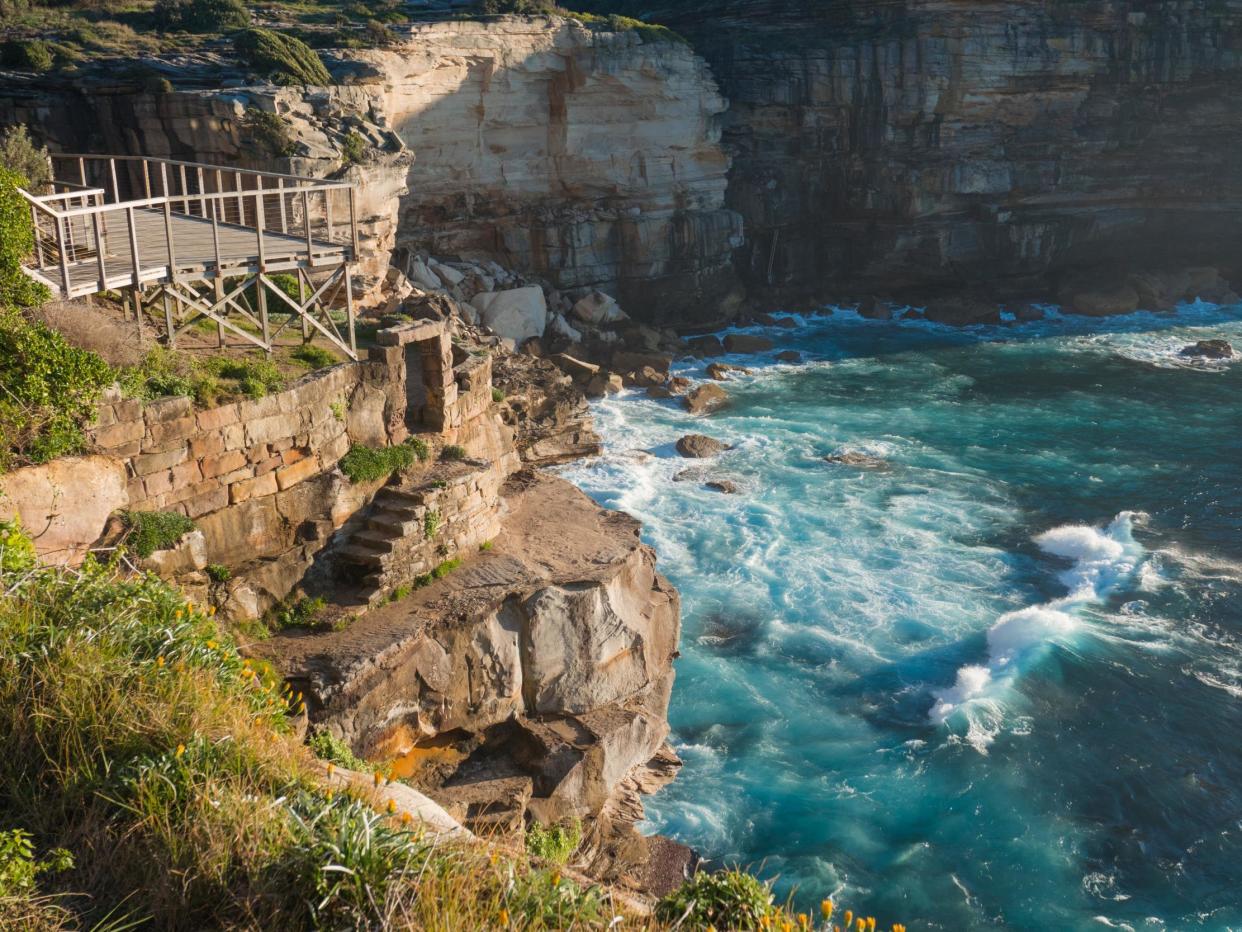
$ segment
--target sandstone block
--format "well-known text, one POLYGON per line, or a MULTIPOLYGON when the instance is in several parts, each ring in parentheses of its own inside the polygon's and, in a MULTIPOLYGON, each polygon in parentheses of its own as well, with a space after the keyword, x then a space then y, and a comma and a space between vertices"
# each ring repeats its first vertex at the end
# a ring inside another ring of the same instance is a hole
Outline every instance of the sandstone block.
POLYGON ((316 457, 310 456, 296 463, 277 469, 275 474, 279 489, 284 490, 315 475, 319 469, 319 464, 316 457))

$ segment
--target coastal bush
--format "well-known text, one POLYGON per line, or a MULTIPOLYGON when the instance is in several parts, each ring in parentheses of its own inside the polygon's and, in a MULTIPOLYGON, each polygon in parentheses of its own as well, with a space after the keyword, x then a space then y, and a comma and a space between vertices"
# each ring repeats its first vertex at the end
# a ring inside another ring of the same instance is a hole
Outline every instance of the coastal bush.
POLYGON ((143 558, 149 557, 154 552, 167 549, 176 545, 184 535, 195 529, 195 524, 191 519, 177 512, 149 512, 123 511, 121 517, 128 531, 125 540, 134 553, 143 558))
POLYGON ((782 911, 774 905, 774 897, 769 886, 750 874, 739 870, 725 870, 714 872, 699 872, 657 903, 655 917, 662 922, 694 929, 713 927, 746 930, 758 930, 765 927, 780 928, 773 920, 782 918, 782 911))
POLYGON ((447 445, 441 450, 440 459, 447 461, 460 461, 467 458, 466 450, 461 445, 447 445))
POLYGON ((373 769, 371 764, 355 755, 350 746, 327 730, 317 730, 309 736, 307 743, 309 747, 319 759, 327 761, 352 770, 366 772, 373 769))
POLYGON ((301 597, 291 601, 287 600, 276 607, 271 614, 277 629, 291 628, 314 627, 317 623, 327 604, 324 597, 301 597))
POLYGON ((365 160, 367 148, 366 140, 361 134, 351 130, 344 139, 341 146, 343 160, 348 164, 358 164, 365 160))
POLYGON ((261 28, 251 28, 237 34, 233 47, 243 62, 258 73, 269 78, 276 84, 325 86, 331 83, 331 78, 317 54, 302 41, 292 36, 261 28))
MULTIPOLYGON (((297 150, 297 144, 293 136, 289 122, 279 114, 254 108, 247 108, 240 122, 242 146, 256 156, 272 158, 292 156, 297 150)), ((255 289, 253 285, 247 292, 248 298, 255 289)))
POLYGON ((209 357, 201 363, 208 375, 235 381, 239 391, 247 397, 253 399, 261 398, 272 392, 279 391, 284 385, 284 377, 276 363, 268 359, 259 357, 247 358, 209 357))
POLYGON ((12 308, 0 307, 0 470, 19 463, 42 463, 59 456, 81 452, 85 446, 84 426, 94 417, 97 399, 114 378, 112 370, 98 355, 71 346, 61 335, 12 308))
POLYGON ((526 851, 531 855, 553 863, 563 865, 567 863, 582 841, 581 823, 576 820, 568 824, 545 828, 535 821, 526 828, 525 843, 526 851))
POLYGON ((158 28, 165 31, 177 30, 201 34, 218 33, 246 27, 250 22, 250 10, 239 0, 157 0, 153 10, 154 21, 158 28))
POLYGON ((322 347, 311 344, 305 344, 292 351, 291 358, 306 365, 310 369, 314 370, 337 364, 338 359, 332 352, 322 347))
POLYGON ((7 128, 0 140, 0 165, 25 178, 31 187, 37 187, 51 180, 47 147, 36 146, 29 136, 27 128, 24 124, 16 124, 7 128))
POLYGON ((9 39, 0 46, 0 61, 5 67, 42 73, 51 70, 54 63, 53 54, 47 42, 37 39, 9 39))
POLYGON ((32 540, 23 532, 20 521, 16 518, 8 521, 0 521, 0 572, 13 573, 26 571, 36 564, 36 551, 32 540))
POLYGON ((400 444, 387 447, 377 448, 355 443, 340 461, 339 465, 343 473, 353 482, 363 482, 376 480, 411 465, 418 456, 410 444, 400 444))
POLYGON ((426 539, 430 539, 434 537, 441 525, 441 515, 439 511, 434 509, 429 509, 424 516, 424 535, 426 539))
POLYGON ((47 299, 49 293, 45 287, 26 276, 21 267, 23 261, 34 249, 34 237, 30 208, 17 189, 29 186, 28 178, 0 163, 0 307, 32 307, 47 299))
POLYGON ((221 584, 229 581, 232 577, 232 572, 227 566, 217 563, 211 563, 204 568, 204 572, 213 583, 221 584))

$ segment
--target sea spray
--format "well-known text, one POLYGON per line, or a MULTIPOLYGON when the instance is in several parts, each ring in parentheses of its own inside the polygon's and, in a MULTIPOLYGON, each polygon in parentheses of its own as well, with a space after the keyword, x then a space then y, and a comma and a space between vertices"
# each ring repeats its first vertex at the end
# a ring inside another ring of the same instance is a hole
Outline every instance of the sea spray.
POLYGON ((933 693, 935 700, 928 715, 934 723, 942 723, 961 712, 967 719, 967 742, 984 754, 998 733, 1003 715, 1002 691, 1010 687, 1023 668, 1032 664, 1051 643, 1071 635, 1078 627, 1077 611, 1105 599, 1119 584, 1132 577, 1142 561, 1142 548, 1132 537, 1133 522, 1140 516, 1126 510, 1103 529, 1081 524, 1056 527, 1033 538, 1043 552, 1073 561, 1072 566, 1057 575, 1068 591, 1066 596, 1045 604, 1029 607, 1003 614, 987 633, 988 657, 985 665, 970 664, 960 668, 953 686, 933 693))

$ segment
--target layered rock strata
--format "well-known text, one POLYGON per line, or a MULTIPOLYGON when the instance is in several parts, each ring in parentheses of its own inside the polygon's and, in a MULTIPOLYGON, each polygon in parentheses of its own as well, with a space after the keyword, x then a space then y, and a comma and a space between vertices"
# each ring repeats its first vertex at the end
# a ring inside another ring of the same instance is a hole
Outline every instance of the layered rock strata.
POLYGON ((733 158, 727 203, 744 216, 747 238, 737 265, 753 295, 806 294, 837 298, 853 290, 903 294, 923 301, 940 290, 982 289, 991 295, 1049 298, 1064 278, 1080 270, 1109 281, 1116 272, 1212 264, 1237 281, 1242 191, 1242 9, 1227 3, 1096 0, 1083 3, 956 0, 745 0, 629 3, 607 0, 606 7, 652 17, 683 33, 706 58, 730 103, 723 139, 733 158))

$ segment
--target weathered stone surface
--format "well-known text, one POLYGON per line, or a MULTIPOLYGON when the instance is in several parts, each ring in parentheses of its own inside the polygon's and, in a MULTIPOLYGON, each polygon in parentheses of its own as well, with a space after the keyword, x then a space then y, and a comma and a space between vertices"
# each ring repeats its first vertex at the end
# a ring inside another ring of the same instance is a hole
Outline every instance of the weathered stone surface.
POLYGON ((745 367, 716 362, 709 364, 705 370, 705 374, 710 378, 719 381, 727 381, 729 372, 736 372, 740 374, 750 374, 750 370, 745 367))
POLYGON ((527 339, 542 336, 547 325, 547 307, 542 289, 536 285, 497 292, 484 292, 475 296, 470 303, 479 311, 482 323, 503 338, 514 340, 518 345, 527 339))
POLYGON ((846 450, 841 452, 830 454, 824 457, 825 461, 833 464, 849 466, 865 469, 883 469, 889 465, 884 459, 858 451, 846 450))
POLYGON ((727 444, 714 438, 700 434, 689 434, 681 437, 676 441, 675 448, 681 456, 689 458, 705 458, 713 456, 729 448, 727 444))
POLYGON ((728 395, 723 389, 711 382, 697 387, 689 391, 683 398, 683 405, 691 414, 708 414, 723 407, 728 401, 728 395))
POLYGON ((90 547, 100 536, 111 513, 129 504, 126 470, 122 461, 105 456, 87 456, 58 459, 46 464, 21 468, 0 476, 0 516, 7 520, 17 516, 26 530, 34 539, 36 549, 44 561, 59 564, 75 564, 81 561, 90 547))
POLYGON ((507 403, 501 415, 514 429, 514 441, 523 463, 529 465, 551 465, 598 453, 601 448, 601 440, 594 430, 590 412, 585 396, 563 372, 574 373, 585 383, 598 371, 598 367, 559 354, 551 360, 535 360, 528 357, 506 357, 495 361, 493 372, 494 384, 504 392, 507 403))

